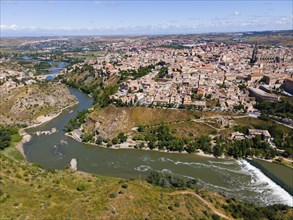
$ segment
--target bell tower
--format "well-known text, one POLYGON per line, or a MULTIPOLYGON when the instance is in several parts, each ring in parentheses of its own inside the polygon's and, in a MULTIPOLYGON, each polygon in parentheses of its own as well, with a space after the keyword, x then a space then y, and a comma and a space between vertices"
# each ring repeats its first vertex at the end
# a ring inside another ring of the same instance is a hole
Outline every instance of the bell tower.
POLYGON ((252 56, 250 62, 253 64, 257 62, 258 58, 258 42, 256 42, 256 43, 253 50, 252 56))

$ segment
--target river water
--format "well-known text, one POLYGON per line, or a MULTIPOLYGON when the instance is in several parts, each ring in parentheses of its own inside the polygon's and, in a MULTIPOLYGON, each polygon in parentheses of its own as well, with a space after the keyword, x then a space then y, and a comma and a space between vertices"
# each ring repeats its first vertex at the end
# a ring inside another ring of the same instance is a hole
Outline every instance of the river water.
MULTIPOLYGON (((47 62, 52 66, 48 72, 48 74, 53 74, 51 75, 59 73, 60 70, 63 69, 69 65, 69 63, 68 62, 56 61, 52 62, 54 61, 44 61, 42 62, 47 62)), ((32 58, 31 56, 25 56, 27 55, 20 57, 24 60, 38 61, 42 61, 41 60, 32 58)))
POLYGON ((51 61, 47 62, 53 67, 48 71, 48 74, 54 74, 59 73, 60 70, 68 66, 70 64, 67 62, 61 62, 57 61, 59 62, 54 61, 54 63, 51 61))
MULTIPOLYGON (((228 196, 244 200, 261 205, 266 205, 279 203, 293 206, 292 196, 286 191, 270 179, 256 167, 244 160, 240 161, 208 158, 188 154, 166 153, 150 151, 127 149, 109 149, 90 145, 78 142, 69 137, 65 136, 62 130, 71 118, 76 116, 77 112, 87 108, 91 106, 92 101, 89 97, 78 90, 70 88, 70 92, 78 97, 79 104, 66 110, 56 118, 49 122, 38 127, 27 130, 32 136, 32 140, 23 147, 28 161, 39 163, 46 168, 52 168, 61 169, 66 168, 72 158, 77 158, 79 170, 91 173, 108 176, 127 178, 145 178, 151 170, 156 170, 164 172, 176 174, 190 178, 196 178, 199 182, 200 186, 223 193, 228 196), (54 127, 59 131, 51 135, 45 135, 37 136, 33 134, 36 131, 49 130, 54 127)), ((290 170, 283 170, 282 167, 276 167, 281 176, 291 175, 290 170)), ((274 164, 269 164, 274 167, 274 164)))

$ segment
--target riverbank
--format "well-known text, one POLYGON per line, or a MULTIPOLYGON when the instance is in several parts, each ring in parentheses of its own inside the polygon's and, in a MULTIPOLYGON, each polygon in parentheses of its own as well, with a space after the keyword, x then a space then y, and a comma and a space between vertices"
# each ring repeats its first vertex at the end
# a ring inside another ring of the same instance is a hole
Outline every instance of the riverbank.
POLYGON ((26 158, 23 147, 25 143, 29 142, 31 140, 32 136, 27 133, 26 133, 24 129, 20 129, 19 132, 19 133, 22 138, 22 140, 16 144, 15 148, 16 148, 22 155, 26 160, 26 158))
POLYGON ((24 152, 24 144, 29 142, 31 140, 32 136, 26 132, 27 129, 34 128, 42 125, 52 120, 60 115, 63 111, 76 105, 80 102, 78 101, 77 101, 71 105, 68 106, 63 108, 57 113, 52 115, 46 116, 39 116, 36 120, 39 122, 24 128, 23 128, 19 130, 19 134, 21 135, 22 139, 21 141, 17 143, 15 147, 24 157, 26 160, 26 156, 24 152))
MULTIPOLYGON (((151 151, 155 151, 164 153, 179 154, 191 154, 186 151, 178 152, 180 151, 175 151, 161 150, 157 148, 151 149, 146 147, 142 148, 135 148, 137 142, 127 142, 120 144, 113 145, 109 147, 106 146, 106 144, 96 145, 98 144, 87 142, 82 142, 82 140, 75 135, 72 135, 68 133, 65 133, 65 135, 73 139, 78 142, 82 143, 87 144, 98 147, 113 149, 121 149, 138 150, 151 151)), ((207 154, 203 152, 203 151, 199 149, 198 152, 195 152, 194 155, 197 155, 202 157, 211 158, 216 158, 215 156, 211 154, 207 154)), ((227 157, 223 156, 217 158, 222 159, 232 159, 227 157)))
POLYGON ((70 105, 63 108, 59 111, 60 112, 55 114, 44 116, 46 115, 40 116, 36 119, 39 122, 37 123, 36 123, 25 128, 25 129, 29 129, 32 128, 37 127, 47 122, 48 122, 57 117, 61 114, 62 114, 63 111, 76 105, 80 102, 76 101, 76 102, 70 105))
POLYGON ((287 158, 280 157, 276 157, 272 159, 267 159, 255 157, 251 158, 248 158, 252 160, 253 159, 255 159, 267 162, 278 164, 284 166, 288 168, 291 168, 293 171, 293 160, 291 160, 287 158))
MULTIPOLYGON (((113 145, 109 147, 105 144, 103 144, 99 145, 94 143, 88 142, 82 142, 81 138, 78 137, 78 135, 72 135, 68 133, 65 133, 66 136, 70 137, 76 141, 80 143, 88 144, 93 146, 105 148, 114 149, 127 149, 132 150, 137 149, 135 150, 155 151, 165 153, 187 154, 191 154, 186 151, 185 150, 180 152, 179 151, 175 151, 161 150, 157 148, 151 149, 146 147, 142 148, 136 148, 135 146, 140 143, 134 141, 130 142, 127 142, 120 144, 113 145)), ((232 157, 230 157, 223 155, 219 157, 216 157, 212 154, 207 154, 202 151, 203 150, 198 149, 198 151, 192 154, 197 155, 203 157, 209 158, 228 159, 235 159, 232 157)), ((252 156, 254 157, 249 157, 246 159, 251 160, 256 159, 272 163, 282 164, 282 165, 292 169, 292 166, 284 164, 285 163, 277 163, 278 157, 276 157, 272 159, 258 158, 260 157, 252 156)))

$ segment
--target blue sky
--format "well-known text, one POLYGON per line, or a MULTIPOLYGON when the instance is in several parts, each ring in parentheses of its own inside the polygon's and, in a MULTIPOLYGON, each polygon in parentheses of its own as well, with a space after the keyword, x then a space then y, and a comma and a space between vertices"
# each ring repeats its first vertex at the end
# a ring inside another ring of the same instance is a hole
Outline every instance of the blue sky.
POLYGON ((293 9, 292 1, 263 1, 259 0, 251 1, 246 0, 228 1, 201 1, 195 0, 191 1, 160 1, 122 0, 118 1, 102 0, 87 0, 83 1, 73 0, 36 0, 32 1, 20 0, 1 0, 1 36, 33 36, 56 35, 107 35, 128 34, 132 35, 147 34, 163 34, 217 32, 251 31, 292 29, 293 9))

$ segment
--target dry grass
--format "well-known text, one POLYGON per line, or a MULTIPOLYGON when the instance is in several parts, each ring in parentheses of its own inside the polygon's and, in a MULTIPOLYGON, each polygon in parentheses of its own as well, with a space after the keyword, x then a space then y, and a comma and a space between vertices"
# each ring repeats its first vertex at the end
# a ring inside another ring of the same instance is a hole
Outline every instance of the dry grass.
MULTIPOLYGON (((173 109, 168 109, 148 108, 144 107, 128 108, 117 108, 111 105, 109 107, 101 109, 97 109, 88 116, 97 121, 98 125, 97 129, 103 137, 112 138, 116 136, 121 132, 127 133, 131 131, 132 128, 141 125, 157 125, 163 123, 167 123, 185 121, 189 121, 195 119, 199 117, 199 112, 173 109)), ((89 120, 86 124, 86 130, 93 130, 95 125, 91 122, 89 120)))
POLYGON ((214 129, 203 123, 200 123, 191 121, 187 121, 185 122, 179 123, 170 125, 170 129, 173 131, 174 129, 176 132, 176 136, 181 137, 197 137, 202 135, 206 135, 210 134, 210 132, 214 130, 214 129))
POLYGON ((286 131, 286 133, 290 133, 292 131, 291 129, 287 127, 276 123, 272 121, 266 121, 259 119, 250 117, 246 117, 244 118, 236 118, 235 120, 238 125, 242 125, 250 126, 257 129, 267 129, 269 127, 274 126, 278 127, 284 131, 286 131))

